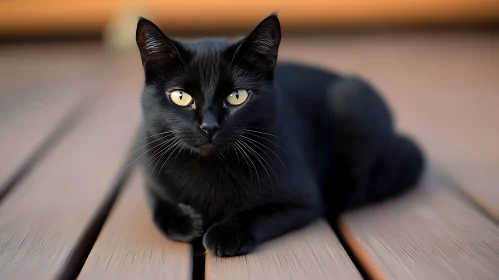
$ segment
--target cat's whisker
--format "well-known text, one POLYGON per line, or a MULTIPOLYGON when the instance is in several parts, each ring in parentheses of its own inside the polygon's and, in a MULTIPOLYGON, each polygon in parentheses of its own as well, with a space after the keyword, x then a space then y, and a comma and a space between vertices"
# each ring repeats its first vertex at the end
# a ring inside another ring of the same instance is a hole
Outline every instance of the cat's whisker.
POLYGON ((170 139, 168 140, 167 140, 163 142, 163 146, 161 146, 158 150, 159 151, 154 152, 144 164, 146 164, 150 161, 152 160, 163 151, 165 151, 163 150, 167 148, 163 147, 166 145, 166 146, 174 140, 175 139, 170 139))
POLYGON ((234 151, 236 155, 237 159, 237 161, 238 165, 240 161, 238 152, 236 148, 231 145, 229 145, 229 152, 231 147, 234 148, 234 151))
MULTIPOLYGON (((271 166, 263 157, 258 151, 255 151, 257 155, 259 155, 264 162, 268 165, 275 177, 278 185, 279 185, 279 180, 278 175, 277 177, 274 167, 275 169, 275 166, 270 156, 261 148, 253 143, 246 143, 251 146, 250 144, 251 144, 255 145, 254 147, 260 150, 268 159, 272 164, 271 166)), ((258 144, 260 144, 261 143, 255 142, 258 144)))
POLYGON ((253 133, 251 132, 245 132, 249 135, 265 140, 274 145, 280 149, 287 154, 289 153, 283 148, 271 140, 261 136, 253 133))
POLYGON ((282 139, 282 138, 276 135, 270 133, 254 130, 246 129, 243 128, 239 130, 250 132, 262 134, 278 138, 278 139, 282 139))
POLYGON ((159 157, 159 159, 158 157, 156 163, 152 169, 150 174, 152 175, 154 172, 154 170, 159 162, 161 162, 161 160, 163 157, 168 151, 168 147, 164 149, 161 153, 159 157))
POLYGON ((152 135, 149 136, 137 141, 137 142, 134 143, 134 145, 136 145, 147 139, 157 136, 167 134, 173 133, 173 131, 165 131, 167 132, 163 132, 152 135))
MULTIPOLYGON (((162 158, 170 151, 170 155, 168 156, 167 160, 165 160, 158 171, 156 178, 156 179, 158 178, 160 174, 162 169, 166 163, 166 162, 171 155, 174 151, 174 150, 172 151, 173 148, 176 147, 176 143, 179 141, 177 141, 173 143, 169 145, 169 146, 161 155, 156 164, 160 163, 162 158)), ((155 166, 151 172, 151 176, 153 173, 155 168, 155 166)))
MULTIPOLYGON (((237 149, 241 154, 241 156, 245 162, 247 166, 250 173, 250 177, 251 185, 253 185, 253 179, 252 172, 250 164, 248 160, 248 156, 239 144, 235 143, 233 143, 237 146, 235 146, 237 149)), ((258 173, 255 168, 255 170, 257 174, 257 179, 258 177, 258 173)), ((237 140, 236 142, 238 142, 237 140)), ((259 180, 258 181, 259 183, 259 180)))
POLYGON ((123 169, 120 173, 119 176, 120 176, 131 166, 140 158, 148 152, 158 147, 163 145, 165 143, 161 143, 147 150, 132 161, 126 166, 123 169))
POLYGON ((133 154, 148 146, 150 144, 161 140, 166 138, 170 136, 171 135, 167 135, 160 137, 160 138, 153 141, 149 142, 141 147, 132 152, 131 154, 133 154))
POLYGON ((160 163, 162 158, 173 148, 177 140, 174 139, 175 141, 169 143, 169 145, 163 149, 162 150, 161 154, 157 160, 155 165, 151 171, 151 176, 154 172, 154 170, 159 163, 160 163))
POLYGON ((184 151, 184 147, 182 143, 181 142, 179 150, 176 155, 175 158, 176 159, 177 159, 180 153, 184 151))
MULTIPOLYGON (((160 157, 158 158, 156 163, 153 168, 151 172, 151 176, 153 174, 154 170, 157 165, 161 160, 166 153, 172 148, 174 144, 170 141, 168 146, 161 150, 163 151, 159 152, 161 153, 160 157)), ((173 138, 172 140, 174 140, 173 138)))
POLYGON ((155 167, 156 169, 157 164, 161 162, 161 160, 166 153, 167 153, 169 149, 168 146, 166 148, 162 150, 162 151, 157 159, 156 163, 152 169, 150 174, 152 175, 154 172, 155 167))
POLYGON ((226 160, 228 159, 220 152, 219 151, 220 156, 226 160))
POLYGON ((251 159, 245 151, 244 147, 242 145, 241 146, 242 142, 238 140, 236 140, 235 144, 239 146, 241 150, 241 152, 245 154, 247 159, 250 161, 255 170, 257 177, 259 188, 259 193, 260 191, 260 182, 259 178, 258 171, 255 165, 251 159))
POLYGON ((239 153, 241 153, 241 156, 246 164, 248 168, 250 175, 250 181, 252 185, 252 181, 253 182, 251 169, 248 162, 238 147, 234 145, 233 147, 234 147, 236 155, 238 158, 239 161, 239 153))
POLYGON ((276 156, 286 170, 286 171, 289 175, 289 172, 286 166, 279 156, 273 151, 265 145, 261 143, 254 139, 252 139, 243 135, 240 136, 259 145, 265 148, 270 151, 270 152, 276 156))
MULTIPOLYGON (((270 177, 270 175, 267 170, 265 166, 260 159, 260 155, 251 147, 246 143, 244 141, 240 141, 240 143, 246 150, 250 155, 254 156, 255 160, 263 167, 265 172, 269 178, 272 185, 272 180, 270 177)), ((273 189, 273 186, 272 187, 273 189)))
POLYGON ((154 147, 151 148, 147 150, 138 157, 137 158, 136 160, 148 152, 154 149, 163 145, 165 143, 163 142, 159 144, 154 146, 154 147))
MULTIPOLYGON (((266 160, 254 149, 250 146, 249 145, 249 144, 242 141, 241 144, 245 145, 248 151, 254 155, 256 160, 257 160, 264 169, 268 177, 271 184, 272 190, 273 193, 273 183, 270 174, 265 166, 260 159, 260 158, 273 170, 266 160)), ((274 175, 276 176, 277 179, 277 176, 274 171, 274 175)))
POLYGON ((158 178, 162 169, 171 156, 177 149, 181 143, 180 140, 178 140, 171 146, 174 147, 175 147, 168 157, 162 165, 156 177, 156 179, 158 178))

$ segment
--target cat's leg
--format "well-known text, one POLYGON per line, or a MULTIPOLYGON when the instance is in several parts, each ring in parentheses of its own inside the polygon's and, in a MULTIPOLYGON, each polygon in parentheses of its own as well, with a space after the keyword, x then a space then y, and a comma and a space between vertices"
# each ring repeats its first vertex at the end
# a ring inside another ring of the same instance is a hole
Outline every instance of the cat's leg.
POLYGON ((162 198, 153 188, 151 185, 146 185, 146 197, 151 210, 154 222, 156 226, 168 239, 183 242, 190 242, 203 235, 203 220, 201 215, 196 210, 189 206, 184 204, 171 202, 162 198))
POLYGON ((424 165, 424 159, 421 151, 414 142, 407 137, 401 135, 394 131, 392 117, 388 107, 375 90, 363 80, 356 78, 347 78, 334 84, 329 89, 330 106, 335 138, 334 140, 335 150, 345 158, 350 170, 349 179, 353 188, 347 208, 354 207, 373 201, 377 201, 394 196, 414 186, 421 175, 424 165))
POLYGON ((209 228, 203 239, 204 247, 216 256, 224 257, 235 256, 245 254, 251 251, 258 245, 263 242, 279 236, 287 232, 305 225, 312 221, 320 215, 320 210, 316 207, 309 206, 305 207, 300 207, 295 205, 277 204, 267 204, 247 210, 226 218, 220 222, 215 224, 209 228))

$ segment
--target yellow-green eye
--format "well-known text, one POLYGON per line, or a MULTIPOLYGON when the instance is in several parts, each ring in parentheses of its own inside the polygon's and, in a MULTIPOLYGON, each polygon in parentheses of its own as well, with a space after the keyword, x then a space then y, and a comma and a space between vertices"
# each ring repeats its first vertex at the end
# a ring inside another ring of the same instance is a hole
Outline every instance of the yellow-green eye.
POLYGON ((243 103, 247 100, 248 96, 248 92, 246 90, 242 89, 237 89, 239 90, 236 90, 227 96, 226 100, 229 104, 234 105, 239 105, 243 103))
POLYGON ((176 90, 171 92, 170 93, 170 98, 172 101, 174 103, 179 106, 181 106, 183 107, 188 105, 191 104, 192 100, 192 96, 187 93, 182 91, 176 90))

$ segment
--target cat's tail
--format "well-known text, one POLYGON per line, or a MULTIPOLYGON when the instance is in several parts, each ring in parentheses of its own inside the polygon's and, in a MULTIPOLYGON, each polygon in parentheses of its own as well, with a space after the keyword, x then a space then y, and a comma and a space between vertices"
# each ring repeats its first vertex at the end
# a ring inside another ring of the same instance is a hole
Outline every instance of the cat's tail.
POLYGON ((394 133, 392 137, 382 145, 378 151, 374 161, 369 166, 367 170, 363 171, 361 176, 357 177, 354 186, 354 190, 344 210, 355 208, 395 197, 417 186, 421 178, 426 167, 426 161, 423 152, 417 144, 407 136, 399 135, 394 133))
POLYGON ((426 166, 425 158, 421 149, 415 142, 408 137, 403 135, 394 135, 392 139, 386 143, 380 151, 371 169, 370 178, 371 185, 368 190, 369 194, 368 196, 371 202, 375 202, 390 198, 400 194, 417 185, 421 178, 426 166))

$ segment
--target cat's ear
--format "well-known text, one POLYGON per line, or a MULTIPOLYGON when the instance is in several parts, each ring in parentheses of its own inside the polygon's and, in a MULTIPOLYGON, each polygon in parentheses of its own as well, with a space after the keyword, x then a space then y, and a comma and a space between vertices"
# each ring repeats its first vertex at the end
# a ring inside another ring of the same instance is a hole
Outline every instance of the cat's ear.
POLYGON ((141 17, 137 23, 136 36, 136 42, 140 52, 143 66, 146 68, 156 65, 170 62, 177 58, 180 58, 180 45, 165 35, 154 23, 147 19, 141 17))
POLYGON ((281 32, 280 23, 277 14, 273 13, 258 24, 249 35, 244 38, 240 43, 234 58, 237 60, 246 60, 249 62, 265 66, 267 69, 271 70, 274 68, 277 61, 278 51, 281 38, 281 32))

